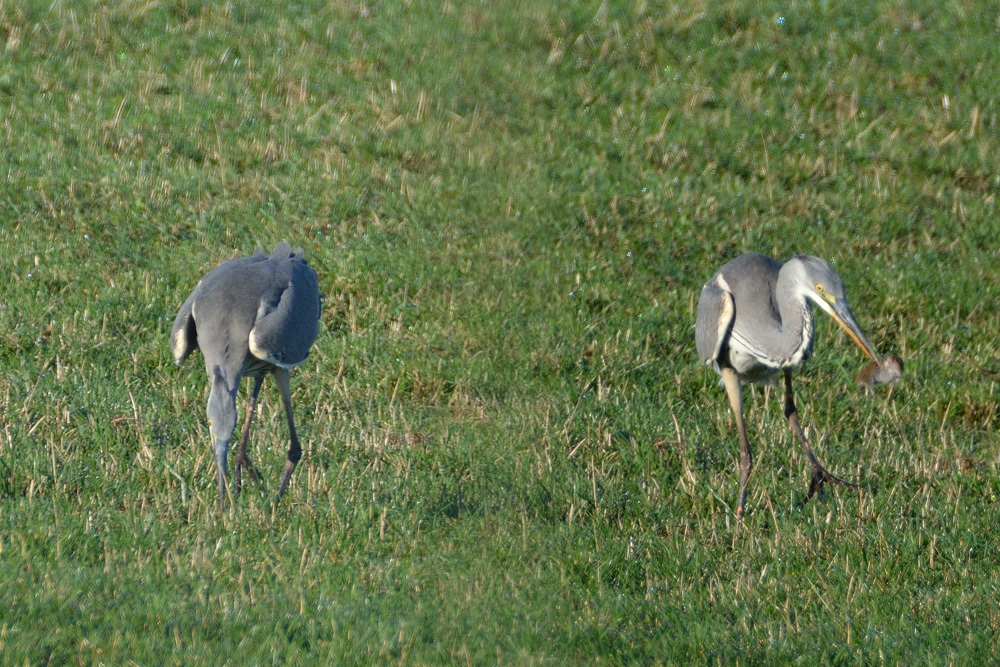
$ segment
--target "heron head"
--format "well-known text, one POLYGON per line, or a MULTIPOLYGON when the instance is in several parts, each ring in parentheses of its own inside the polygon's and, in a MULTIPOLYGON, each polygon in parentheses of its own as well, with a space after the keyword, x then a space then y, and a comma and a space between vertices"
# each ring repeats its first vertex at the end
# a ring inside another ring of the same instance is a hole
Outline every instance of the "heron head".
POLYGON ((879 361, 879 357, 854 318, 848 304, 842 279, 834 268, 824 260, 809 255, 796 258, 801 266, 801 270, 796 276, 796 280, 803 294, 837 322, 872 361, 879 361))
POLYGON ((226 381, 222 370, 217 365, 214 369, 212 384, 207 406, 207 414, 213 443, 220 441, 228 442, 231 437, 236 425, 235 390, 231 390, 226 381))

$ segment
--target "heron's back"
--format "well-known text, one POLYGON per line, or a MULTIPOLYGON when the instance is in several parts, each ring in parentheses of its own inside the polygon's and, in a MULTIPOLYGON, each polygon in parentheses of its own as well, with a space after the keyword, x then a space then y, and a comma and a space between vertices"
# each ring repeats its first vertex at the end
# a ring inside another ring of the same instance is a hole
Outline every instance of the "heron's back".
POLYGON ((234 366, 243 366, 245 356, 249 355, 248 338, 254 323, 260 299, 267 291, 266 257, 254 257, 228 260, 202 278, 191 311, 196 324, 199 344, 209 369, 219 364, 237 370, 234 366))
POLYGON ((768 382, 776 372, 776 368, 762 360, 760 351, 767 340, 781 336, 782 323, 774 295, 782 264, 759 253, 745 253, 723 266, 705 284, 699 304, 699 318, 696 327, 696 342, 702 361, 718 367, 720 362, 735 369, 746 382, 768 382))

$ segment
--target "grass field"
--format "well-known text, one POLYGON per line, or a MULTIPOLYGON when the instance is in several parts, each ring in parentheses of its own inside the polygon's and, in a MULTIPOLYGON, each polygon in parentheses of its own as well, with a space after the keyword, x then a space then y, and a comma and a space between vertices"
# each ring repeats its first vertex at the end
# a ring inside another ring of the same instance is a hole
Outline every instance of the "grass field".
POLYGON ((994 660, 1000 624, 997 387, 1000 364, 997 208, 1000 189, 1000 120, 996 9, 977 2, 522 2, 91 0, 0 1, 0 246, 4 262, 0 308, 0 663, 7 665, 652 664, 983 664, 994 660), (266 382, 251 449, 266 482, 248 486, 232 511, 219 516, 205 412, 207 385, 200 354, 175 369, 166 338, 174 313, 202 274, 223 260, 284 240, 305 247, 324 294, 320 339, 292 383, 304 457, 281 504, 270 503, 287 448, 287 431, 275 385, 266 382), (796 377, 800 417, 831 473, 870 485, 867 494, 830 488, 825 501, 799 505, 808 484, 809 464, 782 417, 778 394, 747 390, 748 429, 757 451, 745 526, 736 526, 737 444, 725 394, 693 351, 694 312, 701 284, 724 262, 751 249, 780 259, 811 253, 828 259, 843 276, 855 315, 879 351, 906 359, 904 382, 866 394, 853 380, 865 359, 829 318, 818 315, 815 355, 796 377))

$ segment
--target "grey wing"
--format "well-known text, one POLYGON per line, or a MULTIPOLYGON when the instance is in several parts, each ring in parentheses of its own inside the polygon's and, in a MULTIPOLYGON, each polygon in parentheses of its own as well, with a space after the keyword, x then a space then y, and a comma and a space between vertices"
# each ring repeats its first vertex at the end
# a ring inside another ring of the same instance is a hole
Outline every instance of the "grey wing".
POLYGON ((705 285, 700 295, 698 307, 695 334, 697 351, 702 362, 707 365, 717 362, 723 345, 730 333, 735 316, 734 300, 732 294, 726 290, 709 283, 705 285))
POLYGON ((293 261, 288 265, 290 278, 273 308, 266 307, 263 303, 249 337, 250 352, 255 356, 283 368, 291 368, 305 361, 319 332, 320 296, 316 273, 302 261, 293 261))
POLYGON ((175 318, 170 335, 171 347, 176 365, 181 365, 186 359, 198 346, 197 333, 193 310, 195 300, 201 286, 200 281, 179 309, 175 318))

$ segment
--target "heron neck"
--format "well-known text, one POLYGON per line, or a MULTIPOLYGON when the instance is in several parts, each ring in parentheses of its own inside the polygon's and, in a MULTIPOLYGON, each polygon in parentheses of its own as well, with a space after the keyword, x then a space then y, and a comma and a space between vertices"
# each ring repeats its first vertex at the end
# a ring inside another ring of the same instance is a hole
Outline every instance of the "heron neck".
POLYGON ((805 296, 796 286, 794 281, 785 274, 779 274, 775 290, 775 296, 781 321, 781 331, 779 351, 774 357, 778 367, 785 368, 797 365, 806 359, 811 353, 813 338, 813 320, 810 306, 805 296))

